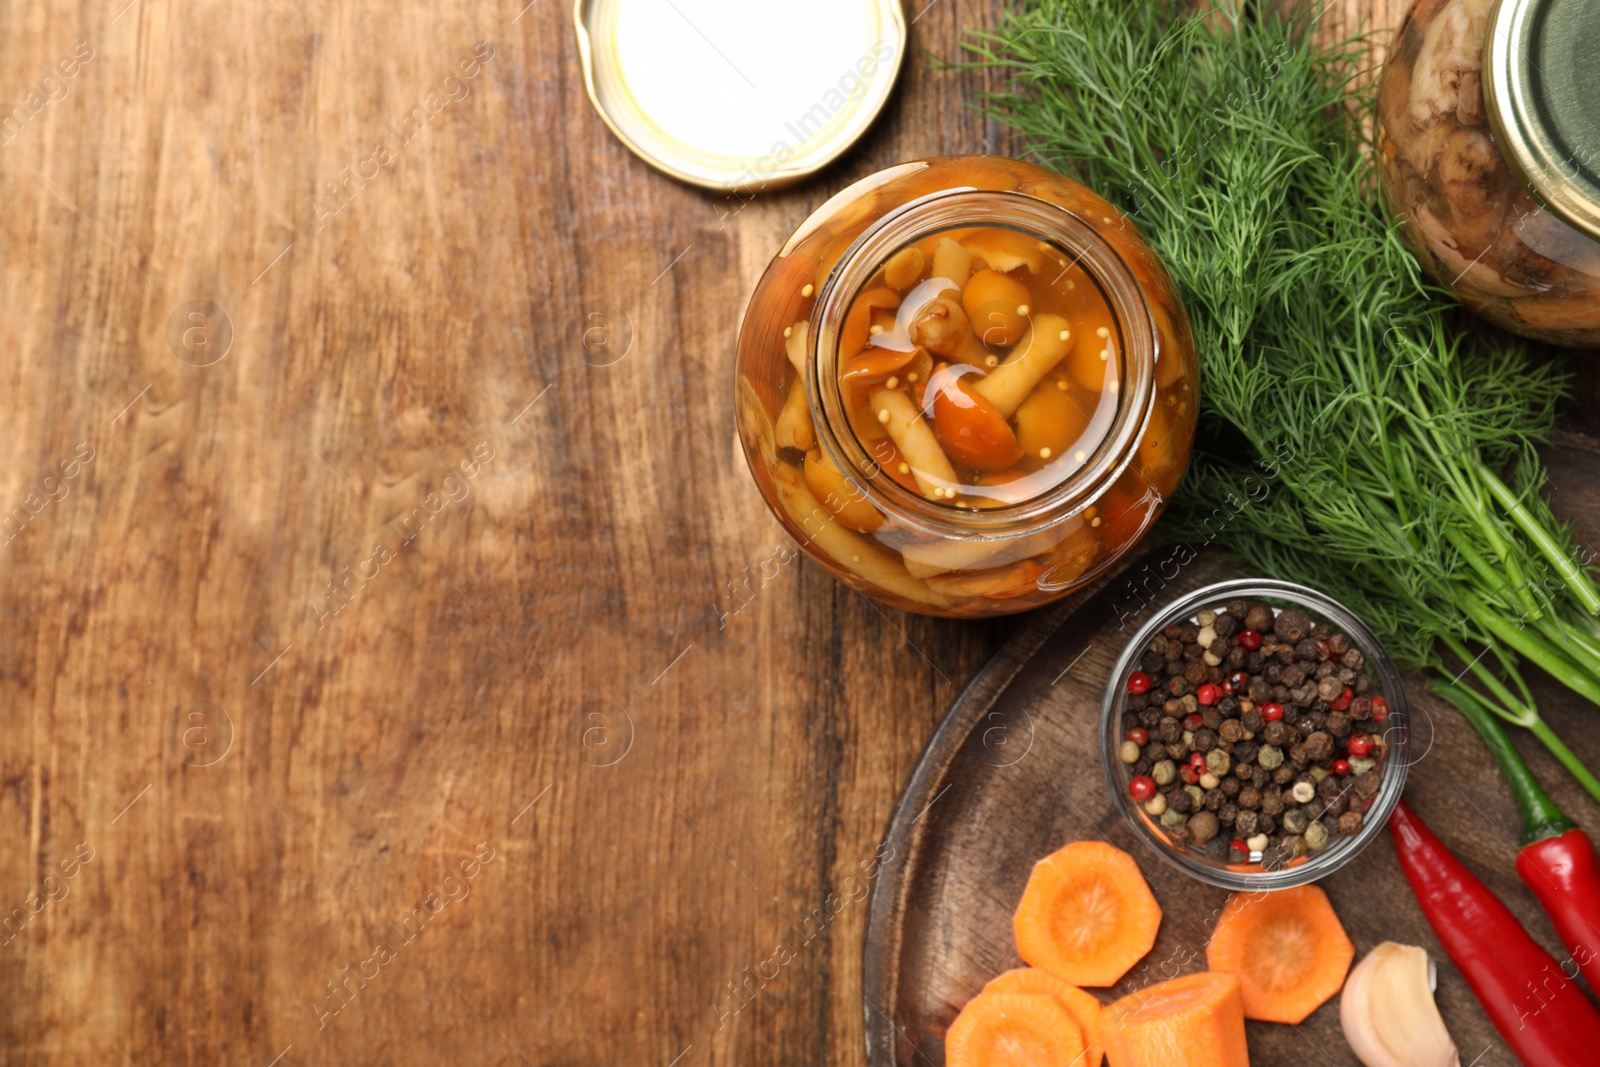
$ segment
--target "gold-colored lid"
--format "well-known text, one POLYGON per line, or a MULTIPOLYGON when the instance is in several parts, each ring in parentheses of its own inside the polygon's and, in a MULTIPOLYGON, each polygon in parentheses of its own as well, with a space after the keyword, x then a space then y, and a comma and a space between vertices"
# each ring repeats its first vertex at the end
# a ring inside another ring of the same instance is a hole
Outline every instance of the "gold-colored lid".
POLYGON ((600 116, 626 146, 651 165, 683 181, 718 190, 773 188, 814 173, 848 149, 882 111, 904 60, 909 27, 900 0, 811 0, 803 6, 749 0, 575 0, 574 13, 579 51, 588 94, 600 116))
POLYGON ((1593 0, 1499 0, 1485 39, 1483 87, 1490 119, 1503 157, 1537 199, 1573 226, 1600 240, 1600 9, 1593 0))

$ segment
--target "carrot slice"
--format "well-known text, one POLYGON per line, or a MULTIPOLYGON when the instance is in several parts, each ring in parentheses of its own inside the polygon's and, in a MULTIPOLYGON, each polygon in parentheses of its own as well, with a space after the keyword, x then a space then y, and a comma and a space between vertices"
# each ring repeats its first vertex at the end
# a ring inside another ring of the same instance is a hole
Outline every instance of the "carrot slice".
POLYGON ((1202 972, 1183 976, 1136 991, 1104 1008, 1104 1029, 1108 1057, 1113 1067, 1170 1067, 1176 1063, 1191 1067, 1248 1067, 1243 1000, 1238 979, 1232 974, 1202 972))
POLYGON ((1086 1053, 1082 1028, 1054 996, 1043 994, 984 992, 970 1000, 950 1026, 945 1039, 946 1067, 1080 1067, 1086 1053))
POLYGON ((1080 841, 1066 846, 1036 863, 1013 920, 1019 955, 1032 966, 1042 968, 1075 985, 1097 987, 1113 986, 1154 944, 1162 913, 1132 857, 1104 842, 1080 841))
POLYGON ((1047 972, 1036 968, 1018 968, 1002 973, 983 987, 984 993, 1042 993, 1054 996, 1079 1024, 1085 1037, 1086 1055, 1081 1067, 1100 1067, 1104 1052, 1104 1038, 1102 1032, 1103 1006, 1094 996, 1047 972))
POLYGON ((1257 895, 1234 894, 1228 901, 1207 945, 1207 965, 1214 971, 1233 973, 1240 978, 1246 1018, 1297 1024, 1340 991, 1354 956, 1354 949, 1325 894, 1319 887, 1309 885, 1257 895))

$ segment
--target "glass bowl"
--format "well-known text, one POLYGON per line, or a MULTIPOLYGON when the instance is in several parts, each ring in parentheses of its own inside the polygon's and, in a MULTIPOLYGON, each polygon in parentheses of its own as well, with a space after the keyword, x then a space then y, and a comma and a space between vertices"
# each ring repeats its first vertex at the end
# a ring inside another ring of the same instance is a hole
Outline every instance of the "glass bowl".
POLYGON ((1139 838, 1167 863, 1204 882, 1237 891, 1283 889, 1316 881, 1347 863, 1379 835, 1402 792, 1409 762, 1409 712, 1399 672, 1373 633, 1347 608, 1310 588, 1281 581, 1246 579, 1210 584, 1160 609, 1132 638, 1119 657, 1109 683, 1102 714, 1103 766, 1118 807, 1139 838), (1170 624, 1196 621, 1200 610, 1217 610, 1231 599, 1266 602, 1278 611, 1297 606, 1315 623, 1324 623, 1336 633, 1343 633, 1365 658, 1364 669, 1390 708, 1382 733, 1388 748, 1376 766, 1380 785, 1357 833, 1333 838, 1325 848, 1295 859, 1279 869, 1266 869, 1253 852, 1251 864, 1223 864, 1174 839, 1128 794, 1129 771, 1118 752, 1124 740, 1123 714, 1128 710, 1126 680, 1136 669, 1151 640, 1170 624))

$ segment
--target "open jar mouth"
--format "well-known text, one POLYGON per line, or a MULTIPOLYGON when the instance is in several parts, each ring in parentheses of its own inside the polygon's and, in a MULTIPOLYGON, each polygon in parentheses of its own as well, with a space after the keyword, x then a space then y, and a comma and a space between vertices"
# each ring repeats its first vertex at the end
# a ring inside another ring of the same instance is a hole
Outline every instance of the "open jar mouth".
POLYGON ((1016 537, 1074 520, 1128 469, 1150 417, 1155 398, 1155 364, 1160 355, 1154 316, 1134 273, 1118 251, 1093 226, 1065 208, 1022 192, 980 190, 968 187, 944 190, 910 201, 876 220, 851 244, 825 282, 812 311, 808 333, 812 356, 807 365, 806 388, 820 445, 872 504, 906 525, 930 535, 971 539, 1016 537), (840 335, 846 312, 876 270, 899 249, 933 235, 966 227, 1008 229, 1045 243, 1071 257, 1066 269, 1079 268, 1099 289, 1112 313, 1118 382, 1113 415, 1090 455, 1060 481, 1021 501, 971 511, 928 500, 887 477, 850 426, 838 373, 840 335))

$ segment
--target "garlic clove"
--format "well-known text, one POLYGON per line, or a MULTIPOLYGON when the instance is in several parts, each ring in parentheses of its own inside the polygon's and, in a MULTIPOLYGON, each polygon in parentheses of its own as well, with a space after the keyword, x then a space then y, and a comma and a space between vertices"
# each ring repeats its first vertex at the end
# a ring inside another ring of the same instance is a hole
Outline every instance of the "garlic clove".
POLYGON ((1433 1000, 1436 971, 1424 948, 1384 941, 1356 965, 1347 977, 1340 1003, 1341 1025, 1351 1049, 1366 1067, 1459 1067, 1459 1055, 1433 1000))

